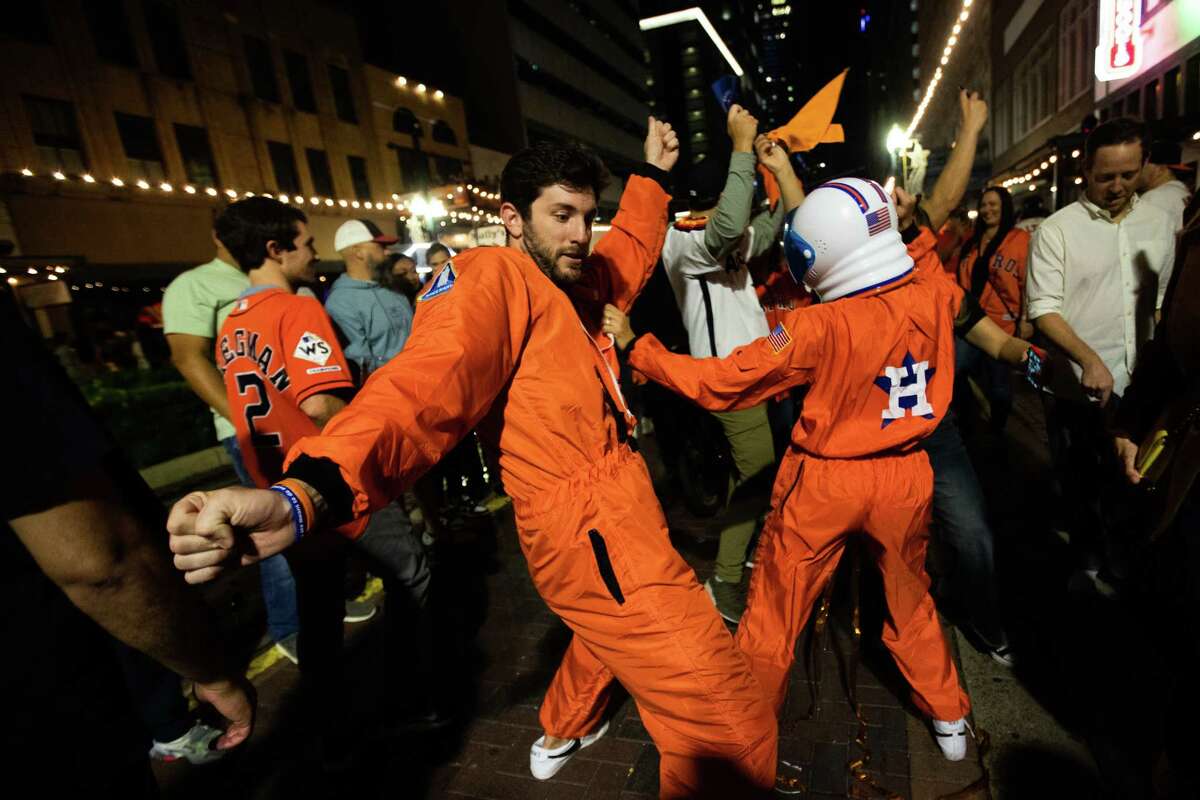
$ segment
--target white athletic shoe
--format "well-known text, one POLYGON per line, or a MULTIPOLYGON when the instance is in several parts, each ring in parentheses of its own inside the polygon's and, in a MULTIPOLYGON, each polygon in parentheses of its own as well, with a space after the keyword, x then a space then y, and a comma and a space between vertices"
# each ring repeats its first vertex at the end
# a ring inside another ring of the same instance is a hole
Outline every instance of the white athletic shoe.
POLYGON ((933 729, 936 740, 946 759, 952 761, 959 761, 965 758, 966 752, 968 726, 964 718, 949 722, 938 720, 932 720, 933 729))
POLYGON ((606 734, 610 723, 606 722, 592 733, 571 741, 553 750, 549 750, 543 747, 544 735, 535 741, 531 747, 530 754, 530 771, 537 780, 547 780, 553 776, 579 751, 593 744, 606 734))

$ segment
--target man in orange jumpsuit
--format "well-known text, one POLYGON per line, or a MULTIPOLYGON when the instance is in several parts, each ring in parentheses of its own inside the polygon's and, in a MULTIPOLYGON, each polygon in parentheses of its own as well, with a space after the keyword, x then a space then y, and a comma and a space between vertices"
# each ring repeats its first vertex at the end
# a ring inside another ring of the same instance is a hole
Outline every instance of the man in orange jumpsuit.
MULTIPOLYGON (((745 614, 736 638, 776 710, 782 706, 796 640, 838 561, 848 533, 864 531, 881 570, 890 614, 882 637, 914 691, 914 702, 931 718, 943 752, 953 761, 965 756, 965 716, 970 710, 930 597, 924 564, 934 476, 918 441, 931 433, 950 403, 953 385, 955 329, 993 357, 1024 364, 1029 345, 996 328, 946 275, 935 255, 936 240, 930 231, 899 233, 895 206, 876 182, 847 178, 819 186, 791 216, 785 247, 792 273, 826 302, 791 312, 771 333, 721 359, 694 359, 669 353, 653 336, 635 337, 617 308, 606 309, 605 329, 613 333, 633 368, 713 411, 749 407, 780 391, 806 383, 811 386, 774 486, 770 514, 760 541, 745 614)), ((911 198, 905 197, 903 228, 911 221, 911 198)))
MULTIPOLYGON (((400 493, 474 428, 499 450, 505 488, 513 502, 519 536, 537 591, 575 633, 542 706, 546 737, 531 752, 531 767, 543 778, 602 733, 608 687, 615 678, 628 689, 661 753, 660 794, 664 798, 748 797, 771 786, 775 777, 777 733, 773 710, 693 572, 674 550, 644 462, 631 448, 632 418, 621 395, 612 339, 601 331, 603 307, 629 308, 654 269, 665 234, 668 196, 654 178, 631 175, 611 230, 589 258, 590 229, 605 171, 595 156, 570 145, 539 145, 514 156, 502 174, 502 214, 510 241, 507 248, 479 248, 458 256, 435 276, 418 300, 412 335, 403 351, 371 377, 352 403, 315 436, 298 442, 276 491, 226 490, 188 495, 175 506, 169 525, 176 562, 192 582, 210 579, 235 555, 233 524, 253 541, 255 553, 242 562, 277 552, 311 527, 332 525, 382 506, 400 493)), ((652 119, 646 143, 647 175, 661 176, 677 159, 677 140, 670 127, 652 119)))

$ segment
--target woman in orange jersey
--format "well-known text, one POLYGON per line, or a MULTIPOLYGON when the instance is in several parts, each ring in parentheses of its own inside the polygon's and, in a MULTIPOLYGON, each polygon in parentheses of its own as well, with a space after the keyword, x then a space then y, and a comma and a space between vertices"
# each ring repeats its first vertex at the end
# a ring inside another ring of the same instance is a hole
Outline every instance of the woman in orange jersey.
MULTIPOLYGON (((984 191, 979 203, 976 230, 959 251, 957 278, 959 285, 977 300, 989 318, 1010 335, 1029 337, 1033 327, 1026 321, 1024 313, 1024 293, 1026 262, 1030 241, 1029 233, 1016 227, 1013 200, 1006 188, 993 186, 984 191)), ((1012 407, 1011 370, 1007 365, 991 360, 977 347, 959 338, 957 343, 956 368, 961 382, 971 373, 982 378, 991 408, 991 422, 995 431, 1002 431, 1012 407)))

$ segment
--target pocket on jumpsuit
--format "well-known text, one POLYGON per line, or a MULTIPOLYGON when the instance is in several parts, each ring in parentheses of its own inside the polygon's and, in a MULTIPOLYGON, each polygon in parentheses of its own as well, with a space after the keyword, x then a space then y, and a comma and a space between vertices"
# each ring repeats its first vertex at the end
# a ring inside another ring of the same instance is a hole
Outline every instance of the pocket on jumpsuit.
POLYGON ((625 598, 609 555, 606 541, 597 529, 590 529, 587 534, 591 545, 600 577, 612 598, 619 605, 624 605, 625 598))

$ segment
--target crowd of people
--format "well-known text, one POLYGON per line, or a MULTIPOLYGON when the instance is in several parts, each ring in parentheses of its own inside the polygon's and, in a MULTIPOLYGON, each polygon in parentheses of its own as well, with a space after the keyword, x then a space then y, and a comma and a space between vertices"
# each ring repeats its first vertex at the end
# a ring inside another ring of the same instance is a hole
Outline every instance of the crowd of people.
MULTIPOLYGON (((740 797, 801 792, 794 766, 777 759, 778 722, 797 641, 852 535, 862 534, 881 574, 888 609, 882 637, 947 759, 966 756, 971 707, 938 617, 941 611, 979 651, 1010 669, 1022 659, 1006 628, 990 516, 961 428, 962 417, 981 418, 1003 443, 1020 381, 1041 399, 1060 500, 1054 525, 1073 552, 1072 586, 1114 596, 1131 580, 1134 542, 1182 536, 1197 525, 1195 433, 1200 415, 1195 374, 1199 217, 1177 152, 1151 143, 1141 122, 1121 117, 1095 127, 1084 146, 1084 194, 1052 214, 988 185, 970 214, 963 204, 988 107, 977 94, 961 91, 957 144, 936 183, 923 197, 854 176, 804 188, 780 130, 762 132, 753 114, 735 104, 727 114, 732 157, 681 167, 675 130, 650 118, 643 162, 628 178, 611 231, 592 247, 592 222, 609 172, 593 153, 575 144, 542 143, 515 154, 500 179, 507 245, 454 252, 436 242, 426 252, 429 280, 371 220, 349 219, 333 243, 346 271, 318 298, 314 241, 303 211, 262 196, 231 202, 213 221, 214 260, 178 275, 165 292, 161 320, 173 363, 206 406, 242 487, 186 495, 165 521, 175 566, 193 584, 257 563, 269 635, 280 654, 298 664, 323 763, 344 761, 349 721, 342 693, 342 623, 367 620, 376 609, 345 595, 346 558, 363 559, 383 583, 388 688, 379 687, 390 733, 434 732, 455 722, 429 687, 439 663, 428 599, 439 578, 429 552, 454 515, 485 514, 490 501, 507 495, 534 586, 573 634, 540 710, 543 735, 530 745, 530 772, 545 780, 605 734, 612 683, 626 687, 660 753, 661 797, 740 797), (638 441, 647 432, 634 407, 667 431, 666 391, 705 409, 727 455, 712 526, 719 541, 713 573, 702 583, 676 550, 638 441), (925 564, 930 537, 952 557, 933 582, 925 564), (670 220, 672 186, 688 211, 670 220), (637 299, 656 278, 671 291, 637 299)), ((209 613, 170 571, 155 502, 32 334, 20 333, 29 378, 7 400, 53 418, 63 440, 36 446, 33 466, 6 488, 6 519, 27 552, 9 568, 39 597, 58 587, 111 637, 79 635, 97 681, 119 675, 151 741, 113 756, 101 794, 136 797, 150 782, 144 756, 207 763, 242 743, 253 728, 253 693, 214 636, 209 613), (224 731, 196 720, 179 690, 184 678, 230 722, 224 731)), ((1183 782, 1182 754, 1164 744, 1164 765, 1183 782)), ((81 630, 87 621, 61 601, 52 612, 81 630)), ((73 676, 60 678, 81 693, 93 685, 73 676)), ((109 726, 131 717, 104 709, 109 726)), ((1180 661, 1195 657, 1193 635, 1180 661)))

